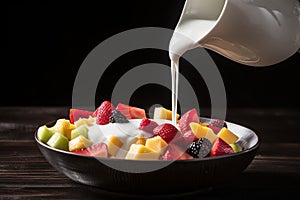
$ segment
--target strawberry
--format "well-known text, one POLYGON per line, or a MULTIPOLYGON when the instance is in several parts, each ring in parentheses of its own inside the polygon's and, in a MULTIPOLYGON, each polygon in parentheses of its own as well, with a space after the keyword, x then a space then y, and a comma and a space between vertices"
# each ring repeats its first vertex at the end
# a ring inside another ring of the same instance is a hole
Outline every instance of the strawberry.
POLYGON ((167 151, 165 153, 162 158, 164 160, 178 160, 193 159, 193 157, 186 153, 183 149, 178 146, 173 144, 169 144, 167 151))
POLYGON ((79 150, 73 151, 73 153, 83 155, 98 157, 107 157, 108 155, 107 145, 104 143, 97 143, 99 144, 95 144, 89 147, 79 150))
POLYGON ((110 118, 112 111, 113 110, 115 109, 111 102, 109 101, 105 101, 94 111, 93 116, 96 117, 96 123, 100 125, 104 125, 109 123, 110 122, 110 118))
POLYGON ((160 125, 155 128, 154 127, 153 133, 156 135, 158 135, 164 140, 168 143, 170 143, 172 140, 179 132, 177 128, 171 124, 167 123, 165 123, 160 125))
POLYGON ((91 111, 84 110, 71 108, 69 112, 70 123, 74 124, 74 122, 78 120, 80 118, 90 118, 88 117, 93 115, 93 112, 91 111))
POLYGON ((145 110, 137 107, 131 106, 125 104, 119 103, 116 108, 116 110, 120 111, 127 119, 141 119, 146 118, 146 115, 145 110))
POLYGON ((197 140, 198 138, 193 134, 192 130, 190 130, 188 131, 184 132, 186 133, 182 133, 182 136, 185 141, 189 143, 190 143, 197 140))
POLYGON ((219 139, 218 137, 213 145, 210 155, 210 157, 216 156, 227 155, 225 154, 230 154, 234 153, 234 152, 231 146, 229 145, 224 141, 220 138, 219 139))
POLYGON ((179 121, 178 120, 178 125, 182 134, 183 134, 191 130, 190 125, 189 125, 191 122, 200 123, 200 122, 196 109, 192 109, 188 111, 183 115, 182 115, 179 121))
POLYGON ((154 128, 155 128, 159 125, 156 122, 151 120, 147 118, 144 118, 140 123, 138 130, 139 129, 149 133, 153 133, 154 128))
POLYGON ((208 127, 212 129, 215 134, 217 134, 223 127, 227 127, 226 122, 223 120, 215 119, 211 119, 208 125, 208 127))
POLYGON ((193 159, 193 157, 187 153, 185 151, 178 159, 178 160, 182 160, 193 159))
POLYGON ((196 140, 197 139, 193 133, 192 132, 189 124, 192 122, 199 123, 201 123, 200 122, 196 109, 192 109, 188 111, 183 115, 182 115, 179 121, 178 120, 178 125, 183 138, 189 143, 190 143, 196 140))

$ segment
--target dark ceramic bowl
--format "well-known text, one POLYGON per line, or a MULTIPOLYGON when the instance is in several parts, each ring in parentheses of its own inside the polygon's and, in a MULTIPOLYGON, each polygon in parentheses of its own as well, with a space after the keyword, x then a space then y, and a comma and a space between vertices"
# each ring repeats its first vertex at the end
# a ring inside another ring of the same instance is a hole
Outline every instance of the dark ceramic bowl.
MULTIPOLYGON (((47 160, 54 168, 74 181, 87 185, 97 187, 106 190, 125 193, 159 194, 168 193, 181 193, 198 191, 224 184, 240 175, 248 166, 254 158, 259 147, 259 138, 253 131, 247 128, 230 122, 226 122, 229 129, 240 137, 247 136, 247 149, 241 152, 217 157, 210 157, 202 159, 184 160, 180 160, 171 162, 160 160, 150 161, 100 158, 96 158, 88 156, 78 155, 52 148, 41 142, 37 138, 37 133, 35 133, 35 139, 41 152, 47 160), (138 169, 145 169, 150 166, 152 170, 156 167, 162 169, 140 173, 139 174, 138 169), (117 170, 116 166, 122 166, 122 170, 126 167, 127 171, 123 171, 117 170), (162 164, 166 167, 161 168, 162 164)), ((54 122, 46 124, 50 127, 54 125, 54 122)))

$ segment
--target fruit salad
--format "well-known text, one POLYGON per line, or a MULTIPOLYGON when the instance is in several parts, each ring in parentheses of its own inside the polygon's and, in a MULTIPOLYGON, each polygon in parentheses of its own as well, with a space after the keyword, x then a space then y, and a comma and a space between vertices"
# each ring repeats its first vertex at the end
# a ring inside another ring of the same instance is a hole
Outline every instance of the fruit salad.
POLYGON ((64 118, 58 119, 52 127, 44 125, 39 127, 37 133, 37 137, 40 141, 53 148, 81 155, 111 158, 142 160, 172 160, 201 159, 235 153, 245 150, 238 144, 239 137, 227 128, 226 121, 213 119, 205 123, 201 121, 195 108, 188 111, 181 116, 177 114, 176 119, 177 123, 172 125, 172 111, 162 107, 157 107, 154 109, 153 118, 147 117, 144 109, 120 103, 115 106, 109 101, 104 101, 96 110, 92 111, 70 108, 68 119, 64 118))

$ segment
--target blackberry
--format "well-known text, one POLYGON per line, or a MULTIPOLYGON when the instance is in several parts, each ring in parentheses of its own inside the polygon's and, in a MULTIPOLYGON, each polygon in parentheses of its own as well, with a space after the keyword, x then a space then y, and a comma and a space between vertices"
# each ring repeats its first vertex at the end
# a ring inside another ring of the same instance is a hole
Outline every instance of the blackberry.
POLYGON ((210 152, 212 148, 212 144, 211 143, 208 139, 204 138, 201 138, 194 142, 188 147, 187 152, 189 154, 195 158, 203 158, 207 156, 210 152))
POLYGON ((129 122, 127 118, 119 111, 117 110, 113 110, 110 117, 110 123, 127 123, 129 122))

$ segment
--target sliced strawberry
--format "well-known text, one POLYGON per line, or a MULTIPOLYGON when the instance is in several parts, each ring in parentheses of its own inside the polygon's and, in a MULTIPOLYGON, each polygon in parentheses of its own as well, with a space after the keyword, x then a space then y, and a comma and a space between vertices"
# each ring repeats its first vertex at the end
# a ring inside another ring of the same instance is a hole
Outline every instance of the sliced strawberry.
POLYGON ((226 122, 223 120, 215 119, 211 119, 208 125, 208 127, 212 129, 215 134, 217 134, 223 127, 227 127, 226 122))
POLYGON ((193 159, 193 157, 186 153, 185 150, 184 150, 178 146, 174 144, 169 144, 167 151, 165 153, 162 158, 164 160, 180 160, 189 159, 193 159))
POLYGON ((213 145, 210 155, 211 157, 215 156, 219 156, 229 154, 235 153, 234 152, 231 146, 229 145, 224 141, 220 138, 217 138, 214 144, 213 145))
POLYGON ((86 148, 79 150, 73 151, 73 153, 78 154, 90 156, 99 157, 107 157, 108 155, 107 145, 104 143, 97 143, 99 144, 95 144, 87 148, 86 148))
POLYGON ((145 110, 137 107, 131 106, 125 104, 119 103, 116 108, 116 110, 120 111, 127 119, 141 119, 146 118, 146 115, 145 110))
POLYGON ((119 103, 116 108, 116 110, 117 110, 123 114, 127 119, 132 119, 131 115, 130 114, 130 106, 120 103, 119 103))
POLYGON ((139 129, 149 133, 153 133, 154 128, 155 128, 159 125, 156 122, 151 120, 147 118, 144 118, 140 123, 138 130, 139 129))
POLYGON ((96 117, 96 123, 100 125, 104 125, 109 123, 110 122, 110 118, 112 111, 113 110, 115 109, 111 102, 109 101, 105 101, 94 111, 93 116, 96 117))
POLYGON ((187 153, 185 151, 178 159, 178 160, 182 160, 193 159, 193 157, 187 153))
POLYGON ((130 109, 130 114, 132 119, 141 119, 146 117, 146 115, 145 110, 140 108, 131 106, 130 109))
POLYGON ((182 133, 182 137, 183 137, 185 141, 190 143, 197 140, 198 138, 194 135, 196 134, 193 134, 192 130, 190 130, 184 133, 182 133))
POLYGON ((187 142, 191 143, 197 139, 193 133, 191 129, 190 124, 192 122, 200 123, 199 117, 196 109, 192 109, 183 114, 178 122, 178 125, 182 136, 187 142))
POLYGON ((74 122, 78 120, 80 118, 90 118, 88 117, 93 115, 93 112, 91 111, 84 110, 71 108, 69 111, 69 113, 70 123, 74 124, 74 122))
POLYGON ((165 123, 160 125, 155 128, 154 127, 153 133, 156 135, 158 135, 168 143, 170 143, 177 134, 179 134, 179 132, 177 128, 171 124, 167 123, 165 123))
POLYGON ((182 115, 179 121, 178 120, 178 125, 182 134, 183 134, 191 130, 190 125, 189 125, 191 122, 200 123, 200 122, 196 109, 192 109, 188 111, 183 115, 182 115))

